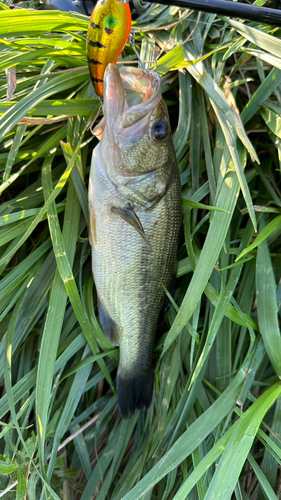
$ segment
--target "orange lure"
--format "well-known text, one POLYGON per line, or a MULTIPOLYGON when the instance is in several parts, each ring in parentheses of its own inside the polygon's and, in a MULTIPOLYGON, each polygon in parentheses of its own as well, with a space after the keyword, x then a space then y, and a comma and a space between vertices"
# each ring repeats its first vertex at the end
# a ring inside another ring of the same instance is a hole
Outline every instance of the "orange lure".
POLYGON ((115 63, 119 57, 125 45, 129 35, 131 27, 131 13, 129 4, 116 0, 99 0, 96 5, 91 16, 90 22, 87 35, 87 55, 90 74, 95 91, 99 97, 103 97, 103 79, 106 66, 110 63, 115 63))

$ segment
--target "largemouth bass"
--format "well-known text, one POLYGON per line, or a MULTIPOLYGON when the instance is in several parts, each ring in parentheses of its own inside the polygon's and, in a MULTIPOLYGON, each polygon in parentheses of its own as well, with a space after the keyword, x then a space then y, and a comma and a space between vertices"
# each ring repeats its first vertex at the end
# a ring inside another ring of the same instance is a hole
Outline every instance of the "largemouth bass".
POLYGON ((89 186, 90 240, 92 247, 92 269, 98 297, 99 317, 104 332, 113 345, 120 346, 120 358, 117 376, 117 393, 119 410, 123 418, 130 418, 136 409, 148 409, 152 400, 154 380, 152 357, 155 336, 159 315, 165 296, 161 282, 168 288, 176 272, 176 259, 181 218, 181 197, 180 180, 167 109, 162 97, 160 78, 156 72, 146 72, 133 68, 121 68, 120 72, 115 64, 109 64, 105 72, 104 83, 104 117, 94 131, 101 141, 93 151, 89 186))

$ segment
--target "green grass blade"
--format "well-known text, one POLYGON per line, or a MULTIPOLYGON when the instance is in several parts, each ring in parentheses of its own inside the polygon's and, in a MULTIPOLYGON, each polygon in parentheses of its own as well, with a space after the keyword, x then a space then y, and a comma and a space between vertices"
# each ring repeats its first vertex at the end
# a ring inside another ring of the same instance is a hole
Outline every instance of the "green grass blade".
POLYGON ((72 30, 75 31, 87 31, 89 21, 87 17, 80 14, 55 11, 39 11, 30 13, 28 10, 22 9, 20 10, 9 10, 1 12, 0 27, 0 35, 9 37, 22 34, 23 36, 45 32, 58 31, 67 32, 72 30))
POLYGON ((262 489, 268 500, 277 500, 278 497, 275 494, 268 480, 261 469, 260 468, 256 461, 250 453, 248 456, 248 460, 252 467, 262 488, 262 489))
POLYGON ((219 423, 229 412, 233 410, 240 387, 242 383, 245 372, 248 369, 245 365, 236 376, 225 391, 214 404, 193 423, 188 429, 176 442, 164 456, 129 493, 125 496, 123 500, 138 500, 147 492, 162 478, 178 465, 195 449, 196 449, 206 436, 216 428, 219 423))
POLYGON ((193 208, 203 209, 211 211, 216 211, 220 212, 227 213, 226 211, 220 208, 212 206, 202 204, 202 203, 195 202, 191 200, 188 200, 184 198, 182 200, 182 204, 185 206, 193 208))
POLYGON ((171 344, 176 338, 192 315, 201 296, 206 286, 216 261, 219 255, 229 226, 231 221, 232 214, 234 210, 239 189, 239 183, 232 164, 223 182, 221 190, 216 205, 229 213, 215 212, 207 235, 203 249, 201 253, 192 279, 176 318, 166 338, 162 356, 171 344))
POLYGON ((59 194, 65 185, 71 173, 72 168, 74 167, 75 161, 80 149, 80 145, 82 141, 84 133, 81 136, 80 142, 75 150, 73 155, 64 173, 61 177, 55 188, 47 201, 33 221, 33 222, 23 236, 9 253, 0 259, 0 267, 2 263, 3 264, 7 265, 9 261, 20 247, 25 242, 37 225, 41 220, 52 203, 56 198, 59 194))
MULTIPOLYGON (((276 461, 276 456, 271 447, 266 447, 263 461, 262 466, 262 470, 269 482, 273 489, 275 490, 277 481, 278 471, 280 463, 280 458, 279 461, 279 465, 277 459, 276 461)), ((272 439, 269 438, 271 443, 277 447, 277 451, 279 451, 280 443, 278 439, 278 435, 280 435, 281 425, 280 415, 281 407, 281 399, 278 399, 276 403, 273 420, 271 428, 275 435, 272 436, 272 439)))
POLYGON ((242 416, 239 421, 235 431, 231 437, 227 447, 222 456, 207 492, 205 500, 216 499, 230 500, 241 471, 251 447, 260 424, 264 416, 270 407, 281 394, 281 387, 277 382, 263 394, 242 416))
POLYGON ((3 179, 4 182, 8 180, 12 168, 18 151, 24 134, 26 130, 26 125, 22 125, 18 127, 17 128, 17 129, 13 143, 9 152, 9 154, 6 165, 4 174, 3 179))
MULTIPOLYGON (((41 468, 41 472, 44 476, 45 471, 44 456, 44 447, 46 434, 49 403, 55 363, 60 335, 64 317, 67 300, 67 294, 63 283, 57 269, 51 292, 49 307, 44 329, 39 359, 36 389, 36 412, 38 435, 38 439, 41 468), (48 356, 44 355, 48 351, 48 356)), ((75 252, 79 226, 80 214, 79 206, 73 183, 70 183, 68 190, 65 212, 64 227, 63 233, 66 252, 68 256, 71 267, 72 266, 75 252)), ((53 187, 51 172, 51 167, 54 156, 48 156, 43 164, 42 175, 42 181, 45 200, 51 195, 53 187)), ((55 224, 57 213, 54 202, 48 210, 49 225, 54 225, 52 232, 56 230, 55 224)))
POLYGON ((256 270, 256 276, 258 320, 261 333, 267 353, 274 369, 279 378, 281 377, 281 359, 280 355, 281 349, 281 338, 278 320, 278 307, 276 297, 276 284, 271 261, 268 248, 266 241, 263 241, 259 246, 257 255, 256 270))
POLYGON ((88 76, 88 68, 83 69, 74 69, 61 75, 51 78, 45 83, 29 94, 22 99, 10 109, 0 118, 0 142, 8 132, 25 116, 29 113, 29 111, 43 100, 57 92, 58 86, 61 91, 74 87, 85 81, 88 76))
POLYGON ((241 119, 244 125, 249 121, 256 112, 263 102, 266 101, 280 84, 281 82, 281 70, 277 69, 278 68, 273 68, 269 73, 265 79, 257 89, 256 91, 250 99, 247 105, 244 109, 241 114, 241 119))
MULTIPOLYGON (((20 308, 22 305, 23 300, 19 300, 13 312, 13 316, 8 328, 5 344, 4 374, 5 384, 7 392, 7 396, 9 404, 9 409, 10 409, 17 432, 24 449, 31 463, 33 463, 33 467, 36 468, 35 464, 30 454, 24 439, 23 438, 21 430, 18 423, 15 409, 14 402, 12 387, 12 381, 11 374, 12 362, 13 338, 17 320, 20 308)), ((59 500, 59 498, 49 485, 46 484, 44 480, 43 481, 51 495, 54 500, 59 500)), ((18 486, 21 490, 21 480, 18 484, 18 486)))
POLYGON ((248 25, 247 23, 241 23, 231 18, 226 21, 237 30, 241 35, 254 44, 258 46, 271 54, 275 54, 276 56, 280 57, 281 49, 281 43, 280 39, 248 25))
MULTIPOLYGON (((67 256, 63 239, 57 218, 54 219, 54 227, 50 226, 51 237, 59 273, 64 284, 65 288, 74 310, 83 332, 92 350, 93 354, 98 354, 98 348, 91 326, 89 319, 81 301, 74 278, 69 260, 67 256)), ((109 373, 103 359, 99 359, 98 362, 105 377, 113 389, 113 384, 109 373)), ((76 157, 75 152, 69 163, 68 168, 70 174, 70 166, 72 162, 76 157)), ((68 151, 68 147, 65 143, 63 146, 70 155, 72 151, 68 151)), ((54 193, 55 189, 49 197, 45 207, 54 193)))
POLYGON ((262 230, 255 239, 255 241, 241 252, 237 258, 236 261, 237 261, 243 257, 254 249, 267 239, 279 226, 280 228, 281 220, 281 216, 277 216, 265 227, 262 230))

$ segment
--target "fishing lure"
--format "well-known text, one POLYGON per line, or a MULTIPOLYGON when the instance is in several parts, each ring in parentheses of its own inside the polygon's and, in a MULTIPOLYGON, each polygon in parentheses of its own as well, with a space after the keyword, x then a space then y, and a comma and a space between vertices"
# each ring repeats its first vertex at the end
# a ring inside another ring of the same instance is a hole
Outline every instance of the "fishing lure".
POLYGON ((99 0, 96 5, 91 16, 90 22, 87 35, 87 55, 90 74, 95 91, 99 97, 103 97, 103 79, 106 66, 110 63, 115 63, 118 59, 125 45, 129 35, 131 27, 131 13, 129 4, 125 1, 113 0, 99 0))

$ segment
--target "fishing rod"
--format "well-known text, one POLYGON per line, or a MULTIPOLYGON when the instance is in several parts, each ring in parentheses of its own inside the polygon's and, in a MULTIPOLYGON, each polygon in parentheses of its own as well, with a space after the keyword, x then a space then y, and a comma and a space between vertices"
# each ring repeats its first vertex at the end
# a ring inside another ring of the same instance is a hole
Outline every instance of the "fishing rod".
MULTIPOLYGON (((188 9, 243 19, 281 27, 281 10, 239 3, 235 1, 223 0, 148 0, 120 0, 124 2, 128 1, 139 14, 144 12, 152 3, 170 6, 177 6, 183 8, 188 9)), ((45 10, 54 9, 58 9, 62 11, 68 11, 73 10, 90 16, 97 0, 41 0, 41 4, 40 9, 45 10)))
POLYGON ((223 0, 149 0, 150 3, 181 7, 182 8, 211 13, 244 19, 281 27, 281 10, 274 9, 239 3, 233 1, 223 0))

